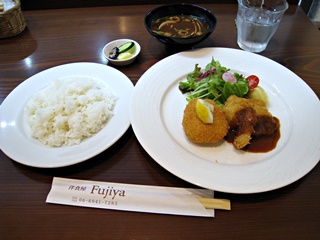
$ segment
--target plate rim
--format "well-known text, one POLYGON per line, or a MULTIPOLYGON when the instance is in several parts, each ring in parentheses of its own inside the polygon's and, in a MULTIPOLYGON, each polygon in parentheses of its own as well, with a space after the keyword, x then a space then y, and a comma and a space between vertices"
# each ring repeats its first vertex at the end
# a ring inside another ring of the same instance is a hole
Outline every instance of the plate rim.
MULTIPOLYGON (((8 133, 8 127, 3 125, 4 114, 0 114, 0 121, 2 125, 0 129, 0 135, 2 140, 0 140, 0 147, 4 154, 14 161, 27 166, 41 168, 56 168, 68 166, 83 162, 101 153, 110 147, 123 136, 130 126, 131 125, 129 112, 131 96, 134 86, 131 80, 122 72, 112 67, 100 63, 90 62, 72 62, 51 67, 41 71, 29 77, 18 85, 9 93, 0 106, 0 112, 5 113, 4 112, 15 98, 17 93, 31 86, 36 83, 38 77, 60 70, 63 72, 68 70, 72 72, 76 69, 81 67, 81 72, 80 74, 76 72, 65 75, 62 73, 50 80, 46 80, 40 87, 36 87, 36 90, 32 93, 25 94, 25 98, 30 98, 33 94, 56 79, 75 76, 85 76, 95 78, 99 78, 98 75, 105 74, 108 72, 120 77, 122 80, 116 79, 118 85, 122 83, 124 90, 128 95, 126 99, 121 100, 121 105, 126 107, 128 111, 123 111, 123 119, 118 133, 108 139, 109 142, 104 142, 104 146, 102 147, 103 142, 95 149, 91 151, 87 149, 82 157, 80 152, 76 159, 71 156, 63 157, 63 155, 75 151, 75 148, 82 149, 81 147, 84 142, 73 146, 67 146, 54 150, 62 156, 56 156, 54 157, 61 158, 56 163, 51 161, 47 162, 36 163, 32 160, 22 159, 16 156, 8 147, 4 140, 8 133), (99 69, 103 73, 96 73, 90 72, 90 69, 99 69), (63 163, 63 159, 67 159, 67 163, 63 163)), ((105 84, 110 86, 114 91, 112 81, 107 81, 103 79, 99 79, 105 84)), ((39 149, 49 148, 50 149, 56 149, 39 144, 39 149)), ((23 112, 23 106, 27 103, 25 102, 20 104, 23 112)), ((19 122, 19 119, 14 119, 15 122, 19 122)), ((102 129, 98 133, 108 126, 108 124, 102 129)), ((34 150, 38 150, 36 144, 34 150)), ((93 139, 97 136, 95 135, 91 137, 93 139)), ((119 96, 117 92, 118 101, 119 101, 119 96)), ((117 116, 116 114, 110 121, 117 116)), ((22 115, 21 112, 16 115, 22 115)), ((27 138, 21 141, 27 141, 27 138)), ((17 132, 20 130, 12 130, 17 132)), ((37 152, 33 155, 36 156, 37 152)), ((117 102, 115 108, 117 107, 117 102)))
MULTIPOLYGON (((180 178, 193 184, 206 188, 212 189, 217 191, 233 193, 253 193, 264 192, 280 188, 292 183, 303 177, 315 167, 319 161, 320 150, 319 146, 312 154, 316 156, 310 156, 315 159, 310 163, 308 161, 308 168, 306 171, 295 176, 286 176, 287 178, 277 185, 258 187, 251 187, 239 189, 236 189, 232 187, 226 189, 220 186, 214 186, 211 184, 204 184, 203 181, 197 181, 194 179, 190 180, 181 170, 172 169, 172 165, 168 165, 168 161, 159 159, 160 157, 156 155, 154 149, 149 149, 154 147, 150 142, 150 137, 146 142, 146 138, 143 134, 138 125, 140 124, 135 114, 136 111, 132 111, 133 108, 137 107, 138 102, 137 101, 138 93, 140 85, 144 84, 145 89, 147 84, 146 85, 147 78, 152 72, 155 77, 155 69, 160 68, 164 66, 169 67, 164 63, 173 59, 176 61, 182 61, 184 55, 191 58, 191 54, 197 56, 201 53, 217 51, 229 53, 232 52, 245 55, 246 56, 254 56, 261 60, 269 62, 276 65, 288 74, 299 80, 313 95, 310 97, 314 100, 317 100, 316 105, 319 110, 320 108, 319 99, 311 88, 298 76, 293 72, 282 65, 270 59, 260 55, 243 51, 241 50, 229 48, 210 47, 208 48, 194 49, 189 51, 177 53, 166 58, 156 63, 143 74, 136 84, 132 97, 130 111, 131 124, 134 132, 138 140, 147 153, 160 165, 168 171, 180 178)), ((153 103, 158 110, 158 103, 153 103)), ((156 76, 152 81, 157 82, 156 76)), ((190 72, 188 68, 185 73, 190 72)))

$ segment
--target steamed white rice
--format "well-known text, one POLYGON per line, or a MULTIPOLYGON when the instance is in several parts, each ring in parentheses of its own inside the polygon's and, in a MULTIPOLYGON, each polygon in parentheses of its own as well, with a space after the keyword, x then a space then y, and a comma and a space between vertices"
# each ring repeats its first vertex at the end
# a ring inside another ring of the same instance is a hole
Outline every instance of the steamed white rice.
POLYGON ((76 145, 85 139, 100 131, 106 124, 113 115, 113 110, 117 100, 117 96, 111 92, 96 79, 85 77, 68 77, 70 78, 59 79, 51 83, 45 88, 36 93, 28 102, 25 108, 25 113, 26 121, 31 131, 31 135, 45 145, 55 147, 76 145))

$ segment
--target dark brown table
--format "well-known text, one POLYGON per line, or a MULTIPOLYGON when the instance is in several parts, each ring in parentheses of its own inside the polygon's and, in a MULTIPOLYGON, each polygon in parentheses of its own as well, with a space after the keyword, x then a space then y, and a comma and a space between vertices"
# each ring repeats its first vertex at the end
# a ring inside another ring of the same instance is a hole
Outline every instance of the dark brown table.
MULTIPOLYGON (((85 208, 45 203, 54 176, 67 178, 111 182, 176 187, 195 187, 168 172, 154 161, 139 144, 131 128, 111 147, 97 156, 82 163, 67 167, 55 169, 42 169, 24 166, 12 160, 0 151, 0 239, 309 239, 320 239, 320 169, 319 165, 303 178, 288 186, 268 192, 253 194, 233 194, 216 192, 216 197, 230 199, 232 203, 232 211, 216 211, 216 218, 187 217, 85 208)), ((118 6, 70 9, 24 11, 28 28, 18 36, 6 39, 0 39, 0 103, 19 84, 31 76, 41 71, 57 65, 73 62, 91 62, 107 64, 100 51, 106 43, 117 38, 133 38, 141 44, 142 50, 140 57, 134 64, 126 67, 115 67, 130 78, 135 84, 143 73, 154 64, 169 55, 161 44, 152 38, 146 31, 143 21, 145 14, 156 5, 142 5, 138 6, 118 6)), ((300 7, 292 5, 285 14, 278 30, 265 51, 261 54, 283 65, 298 75, 320 96, 320 32, 309 20, 300 7)), ((238 5, 203 5, 216 15, 218 24, 213 34, 197 47, 219 47, 238 48, 236 41, 236 30, 234 22, 238 5)))

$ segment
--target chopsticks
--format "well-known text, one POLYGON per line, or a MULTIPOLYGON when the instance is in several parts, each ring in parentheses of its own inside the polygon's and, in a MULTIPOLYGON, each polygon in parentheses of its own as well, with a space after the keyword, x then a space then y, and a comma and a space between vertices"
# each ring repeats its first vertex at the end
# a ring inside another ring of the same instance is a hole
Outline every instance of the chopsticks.
POLYGON ((210 209, 216 209, 227 210, 231 210, 231 205, 230 200, 224 199, 206 198, 201 197, 197 197, 198 200, 205 208, 210 209))

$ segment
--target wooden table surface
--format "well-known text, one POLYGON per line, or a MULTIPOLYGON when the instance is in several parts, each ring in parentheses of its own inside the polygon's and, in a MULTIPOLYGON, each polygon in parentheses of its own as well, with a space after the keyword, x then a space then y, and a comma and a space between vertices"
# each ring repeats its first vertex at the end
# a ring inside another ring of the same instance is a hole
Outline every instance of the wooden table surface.
MULTIPOLYGON (((303 178, 285 187, 264 193, 248 194, 235 194, 216 192, 215 197, 231 199, 232 211, 216 211, 215 218, 189 217, 74 207, 63 205, 49 204, 45 202, 50 189, 53 177, 59 177, 100 181, 174 187, 195 187, 168 172, 154 161, 140 145, 131 128, 111 147, 97 156, 82 163, 67 167, 55 169, 44 169, 25 166, 12 160, 0 151, 0 239, 309 239, 320 239, 320 166, 318 165, 303 178)), ((169 55, 161 44, 155 40, 147 33, 143 22, 145 14, 156 5, 143 5, 139 6, 119 6, 50 10, 23 11, 28 28, 18 36, 6 39, 0 39, 0 103, 19 84, 36 73, 54 66, 72 62, 91 62, 108 64, 101 53, 103 47, 107 42, 120 38, 132 38, 139 42, 142 48, 141 56, 134 64, 124 67, 115 67, 129 77, 135 84, 143 73, 154 64, 169 55)), ((278 30, 266 50, 260 54, 280 63, 298 75, 320 96, 320 32, 309 20, 306 15, 299 7, 293 5, 286 11, 278 30)), ((238 49, 236 42, 236 30, 234 22, 238 5, 201 5, 212 11, 217 17, 218 24, 213 34, 207 39, 195 47, 225 47, 238 49)))

